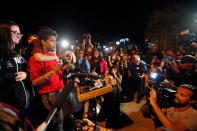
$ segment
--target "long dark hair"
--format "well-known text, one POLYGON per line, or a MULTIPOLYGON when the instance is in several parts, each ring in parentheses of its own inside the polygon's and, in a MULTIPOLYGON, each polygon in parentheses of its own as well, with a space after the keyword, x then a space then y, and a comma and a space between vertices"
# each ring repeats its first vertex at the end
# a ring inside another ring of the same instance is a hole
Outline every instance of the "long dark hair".
POLYGON ((11 26, 15 25, 18 26, 17 24, 12 21, 8 20, 0 20, 0 56, 12 56, 14 54, 14 50, 9 48, 12 47, 10 46, 14 44, 12 40, 10 30, 11 26))
POLYGON ((95 58, 94 57, 94 52, 98 52, 98 62, 99 64, 102 60, 103 59, 100 54, 99 50, 94 50, 92 53, 91 61, 94 63, 95 58))

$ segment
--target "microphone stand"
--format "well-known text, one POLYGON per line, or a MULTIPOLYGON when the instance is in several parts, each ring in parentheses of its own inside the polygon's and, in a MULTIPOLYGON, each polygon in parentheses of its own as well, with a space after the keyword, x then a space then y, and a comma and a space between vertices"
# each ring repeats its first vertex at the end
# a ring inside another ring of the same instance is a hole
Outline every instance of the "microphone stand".
POLYGON ((74 83, 74 81, 70 81, 66 86, 67 87, 64 87, 63 91, 61 93, 56 99, 56 100, 53 111, 49 113, 49 114, 45 122, 46 122, 46 124, 43 129, 43 131, 45 131, 50 123, 54 116, 62 107, 68 95, 74 86, 75 81, 74 83))

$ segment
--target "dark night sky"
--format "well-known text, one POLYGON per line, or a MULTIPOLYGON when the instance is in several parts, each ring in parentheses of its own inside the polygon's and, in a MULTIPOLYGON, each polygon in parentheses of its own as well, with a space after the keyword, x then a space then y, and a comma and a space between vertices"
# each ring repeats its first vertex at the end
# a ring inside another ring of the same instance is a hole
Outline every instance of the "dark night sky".
POLYGON ((74 0, 67 2, 69 0, 61 1, 62 2, 54 1, 45 1, 47 2, 41 1, 28 1, 24 3, 18 3, 16 2, 11 4, 8 2, 4 4, 0 11, 6 13, 1 13, 1 18, 8 19, 12 20, 19 24, 21 28, 21 32, 26 35, 29 33, 37 33, 40 26, 46 25, 50 26, 56 30, 61 37, 65 36, 66 37, 72 39, 80 39, 83 32, 90 32, 94 40, 94 36, 99 40, 109 40, 122 38, 127 37, 134 40, 139 40, 143 38, 143 32, 146 26, 149 14, 156 9, 160 9, 168 7, 170 5, 172 6, 181 1, 179 0, 132 0, 128 1, 122 0, 117 1, 113 0, 74 0))

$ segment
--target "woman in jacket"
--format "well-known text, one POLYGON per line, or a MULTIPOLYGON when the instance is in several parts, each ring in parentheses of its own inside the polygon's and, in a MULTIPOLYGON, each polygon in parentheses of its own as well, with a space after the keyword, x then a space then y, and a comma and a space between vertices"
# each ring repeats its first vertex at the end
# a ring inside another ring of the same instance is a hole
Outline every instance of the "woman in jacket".
POLYGON ((31 85, 31 83, 28 78, 28 75, 25 69, 26 67, 26 63, 27 61, 22 57, 17 57, 15 51, 15 45, 19 44, 20 41, 22 37, 19 26, 15 23, 11 21, 7 20, 1 20, 0 23, 0 86, 0 101, 3 102, 7 103, 13 106, 18 109, 23 113, 28 113, 25 111, 28 111, 28 107, 30 107, 30 99, 32 94, 33 88, 31 85))
POLYGON ((108 69, 107 64, 103 57, 100 56, 102 55, 100 55, 98 50, 94 50, 92 58, 91 62, 92 60, 91 67, 91 72, 95 72, 99 75, 105 75, 105 74, 107 70, 108 69))

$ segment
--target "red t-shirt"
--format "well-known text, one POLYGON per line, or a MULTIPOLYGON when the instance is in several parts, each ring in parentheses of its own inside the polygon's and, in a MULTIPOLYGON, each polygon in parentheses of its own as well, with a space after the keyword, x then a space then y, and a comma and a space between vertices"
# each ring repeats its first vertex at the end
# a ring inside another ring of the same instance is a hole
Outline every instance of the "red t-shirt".
MULTIPOLYGON (((57 61, 55 60, 47 61, 43 61, 39 62, 35 60, 34 56, 31 56, 28 62, 27 72, 28 70, 30 73, 30 77, 31 81, 32 81, 41 76, 45 74, 51 70, 57 63, 57 61)), ((49 80, 42 84, 36 87, 38 91, 39 94, 43 94, 60 90, 64 88, 62 73, 62 72, 60 69, 59 71, 51 76, 49 80)), ((49 55, 50 54, 44 53, 45 55, 49 55)), ((51 56, 53 56, 52 54, 51 56)))

